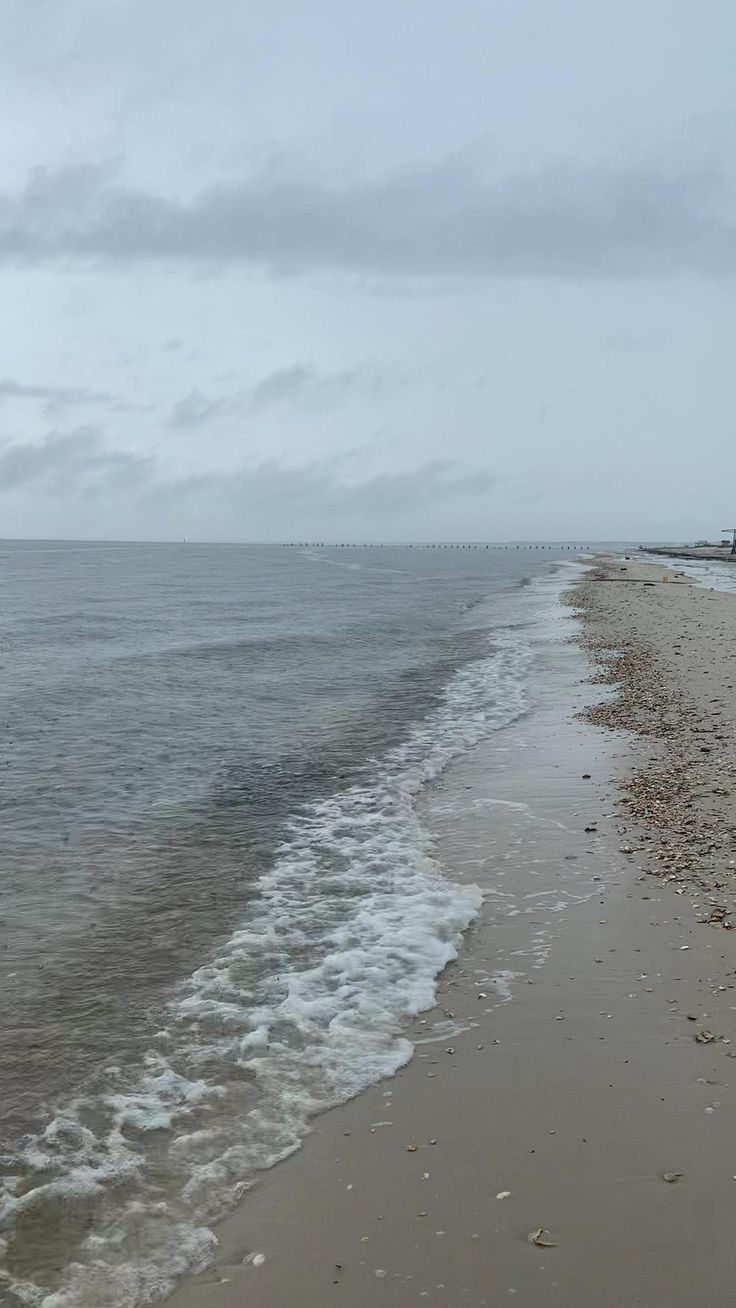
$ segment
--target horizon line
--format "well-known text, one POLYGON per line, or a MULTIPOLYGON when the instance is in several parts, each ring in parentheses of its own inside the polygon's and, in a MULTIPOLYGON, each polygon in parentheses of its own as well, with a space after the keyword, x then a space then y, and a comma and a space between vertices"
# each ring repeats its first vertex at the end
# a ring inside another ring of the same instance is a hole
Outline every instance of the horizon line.
MULTIPOLYGON (((221 546, 275 548, 374 548, 378 547, 399 548, 473 547, 490 548, 508 546, 587 548, 594 545, 624 545, 634 548, 634 538, 597 538, 578 536, 555 539, 545 538, 418 538, 403 540, 388 538, 349 539, 345 538, 283 538, 275 540, 251 539, 215 539, 184 537, 158 538, 108 537, 58 537, 48 536, 0 537, 0 544, 123 545, 221 546)), ((693 543, 680 540, 636 537, 637 545, 688 545, 693 543)))

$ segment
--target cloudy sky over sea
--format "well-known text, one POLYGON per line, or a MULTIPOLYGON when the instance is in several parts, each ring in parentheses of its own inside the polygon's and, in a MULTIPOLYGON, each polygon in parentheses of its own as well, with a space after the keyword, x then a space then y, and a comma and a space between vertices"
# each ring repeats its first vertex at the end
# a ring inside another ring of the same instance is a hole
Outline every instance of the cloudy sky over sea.
POLYGON ((0 531, 6 536, 234 539, 325 538, 657 538, 716 533, 734 514, 723 486, 733 461, 734 142, 736 11, 730 1, 600 0, 253 0, 5 0, 0 17, 0 48, 4 109, 0 125, 0 531))

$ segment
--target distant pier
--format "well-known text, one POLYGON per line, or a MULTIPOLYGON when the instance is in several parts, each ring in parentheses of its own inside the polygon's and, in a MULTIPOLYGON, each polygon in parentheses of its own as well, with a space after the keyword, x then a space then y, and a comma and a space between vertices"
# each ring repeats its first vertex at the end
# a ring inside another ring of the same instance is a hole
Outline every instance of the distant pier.
POLYGON ((285 541, 281 544, 287 548, 330 549, 379 549, 403 548, 423 550, 536 550, 582 552, 589 552, 592 546, 585 544, 551 543, 530 542, 526 543, 489 543, 479 542, 463 543, 441 542, 414 543, 402 542, 319 541, 285 541))

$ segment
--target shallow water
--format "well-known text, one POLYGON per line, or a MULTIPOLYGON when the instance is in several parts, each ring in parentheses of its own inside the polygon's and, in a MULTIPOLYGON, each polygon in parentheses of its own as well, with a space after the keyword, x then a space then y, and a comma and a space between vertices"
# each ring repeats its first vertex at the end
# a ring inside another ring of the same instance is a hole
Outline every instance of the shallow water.
POLYGON ((642 555, 642 561, 674 569, 692 579, 698 587, 732 593, 736 592, 736 566, 726 562, 681 558, 674 556, 668 561, 657 555, 642 555))
POLYGON ((212 1252, 211 1222, 231 1205, 256 1171, 297 1147, 310 1114, 394 1070, 410 1055, 401 1020, 432 1003, 434 982, 478 906, 477 890, 444 878, 416 801, 448 764, 488 733, 523 717, 533 703, 535 678, 544 677, 530 635, 549 596, 534 587, 554 568, 554 555, 531 551, 307 550, 250 547, 6 544, 2 547, 2 869, 0 885, 3 1201, 7 1302, 131 1306, 167 1291, 175 1274, 202 1264, 212 1252))

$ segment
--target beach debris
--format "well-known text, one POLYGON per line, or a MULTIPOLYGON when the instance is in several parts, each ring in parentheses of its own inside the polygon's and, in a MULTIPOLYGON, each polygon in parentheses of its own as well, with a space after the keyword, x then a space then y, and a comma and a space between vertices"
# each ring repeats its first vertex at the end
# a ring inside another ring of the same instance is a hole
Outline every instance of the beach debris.
POLYGON ((716 1040, 716 1036, 710 1030, 703 1028, 699 1028, 695 1034, 694 1039, 699 1043, 707 1044, 716 1040))
POLYGON ((406 1152, 411 1152, 409 1153, 417 1152, 418 1148, 417 1144, 413 1143, 406 1147, 406 1152))
POLYGON ((495 1198, 498 1200, 505 1200, 512 1197, 512 1192, 508 1190, 502 1190, 496 1194, 495 1198))
POLYGON ((676 1182, 683 1177, 683 1173, 679 1172, 665 1172, 662 1179, 666 1182, 671 1184, 676 1182))
POLYGON ((558 1243, 547 1238, 550 1234, 549 1230, 540 1227, 530 1232, 527 1237, 528 1242, 536 1247, 551 1248, 558 1247, 558 1243))

